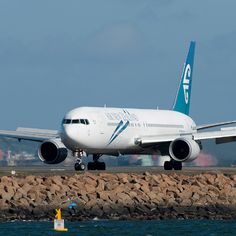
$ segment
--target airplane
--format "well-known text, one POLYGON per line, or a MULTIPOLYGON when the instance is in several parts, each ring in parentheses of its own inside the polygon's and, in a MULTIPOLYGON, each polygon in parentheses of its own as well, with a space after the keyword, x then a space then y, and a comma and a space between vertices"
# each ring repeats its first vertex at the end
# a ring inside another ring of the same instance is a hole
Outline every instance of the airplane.
POLYGON ((60 131, 52 130, 25 128, 18 128, 14 131, 4 130, 0 130, 0 136, 22 140, 29 140, 41 143, 38 150, 38 156, 45 164, 57 164, 63 162, 71 151, 76 160, 74 168, 79 171, 84 171, 86 167, 82 160, 85 155, 93 155, 93 162, 89 162, 87 166, 87 170, 105 170, 106 166, 104 162, 100 162, 99 159, 102 155, 109 155, 116 156, 132 154, 157 154, 170 157, 170 161, 165 161, 164 166, 164 170, 182 170, 182 162, 187 162, 195 160, 198 156, 202 148, 201 141, 208 139, 215 139, 216 144, 236 141, 236 127, 230 127, 216 131, 201 131, 206 129, 236 123, 236 121, 231 121, 197 126, 189 114, 191 95, 195 46, 195 42, 191 41, 174 104, 171 110, 147 109, 121 108, 99 107, 82 107, 76 108, 68 112, 63 118, 60 131))

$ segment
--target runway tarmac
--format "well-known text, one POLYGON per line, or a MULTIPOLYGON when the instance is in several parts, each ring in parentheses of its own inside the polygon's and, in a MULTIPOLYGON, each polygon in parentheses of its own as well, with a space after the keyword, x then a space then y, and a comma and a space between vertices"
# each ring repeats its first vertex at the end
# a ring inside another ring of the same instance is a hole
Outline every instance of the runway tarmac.
MULTIPOLYGON (((130 167, 108 167, 106 171, 89 171, 95 173, 141 173, 148 172, 152 173, 171 174, 175 173, 178 174, 182 174, 191 176, 192 175, 196 175, 204 173, 222 173, 226 175, 236 175, 236 167, 183 167, 183 170, 179 171, 167 171, 163 170, 163 167, 159 167, 155 166, 151 167, 134 166, 130 167)), ((86 172, 75 171, 73 166, 61 166, 41 165, 39 166, 16 166, 0 167, 0 176, 9 175, 25 176, 30 175, 46 176, 61 175, 67 175, 82 174, 86 172)))

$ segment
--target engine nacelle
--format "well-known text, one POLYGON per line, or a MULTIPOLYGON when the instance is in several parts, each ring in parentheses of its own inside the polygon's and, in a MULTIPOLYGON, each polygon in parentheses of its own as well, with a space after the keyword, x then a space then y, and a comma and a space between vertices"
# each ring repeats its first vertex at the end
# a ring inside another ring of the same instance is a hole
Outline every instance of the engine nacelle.
POLYGON ((49 164, 57 164, 63 162, 66 158, 68 154, 68 151, 64 144, 62 143, 60 139, 53 139, 45 141, 41 144, 38 150, 38 155, 41 161, 42 160, 44 163, 49 164))
POLYGON ((172 141, 169 147, 169 151, 171 158, 173 158, 175 161, 184 162, 192 161, 196 159, 200 152, 200 148, 198 143, 195 141, 189 138, 179 138, 173 141, 172 141))

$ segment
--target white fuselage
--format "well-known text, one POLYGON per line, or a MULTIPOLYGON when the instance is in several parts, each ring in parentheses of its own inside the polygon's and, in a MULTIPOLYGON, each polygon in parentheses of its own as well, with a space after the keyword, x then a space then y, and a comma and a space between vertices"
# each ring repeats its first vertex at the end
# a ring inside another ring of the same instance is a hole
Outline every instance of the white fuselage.
POLYGON ((82 150, 89 154, 110 154, 114 155, 125 154, 146 154, 155 153, 156 150, 143 149, 135 143, 136 140, 142 137, 163 135, 182 134, 194 133, 196 129, 196 125, 190 117, 178 112, 166 110, 138 109, 107 108, 89 107, 81 107, 71 110, 66 114, 62 123, 62 127, 61 138, 66 147, 73 151, 82 150))

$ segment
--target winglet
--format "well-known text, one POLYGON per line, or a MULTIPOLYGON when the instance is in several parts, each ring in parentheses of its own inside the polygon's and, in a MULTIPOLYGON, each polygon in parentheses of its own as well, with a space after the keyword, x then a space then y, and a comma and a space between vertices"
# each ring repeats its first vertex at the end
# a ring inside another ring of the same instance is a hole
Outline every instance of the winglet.
POLYGON ((182 74, 180 83, 175 100, 173 108, 174 111, 177 111, 183 113, 187 115, 189 114, 190 102, 191 95, 192 81, 193 68, 194 60, 195 44, 197 44, 193 41, 191 41, 190 44, 189 50, 186 61, 184 65, 183 72, 182 74))

